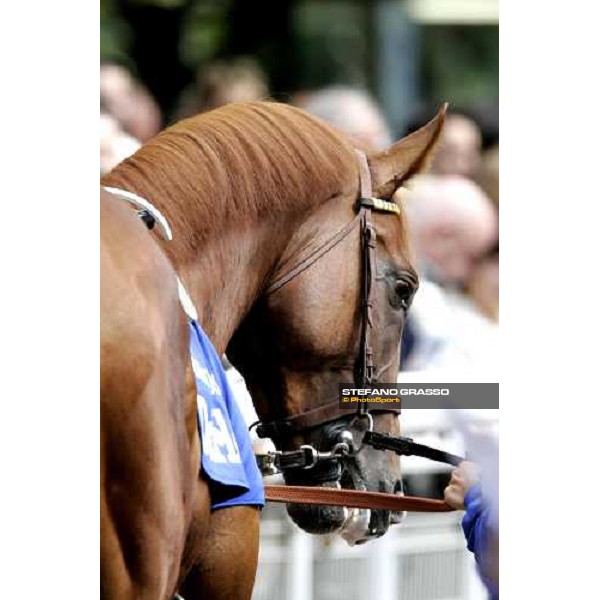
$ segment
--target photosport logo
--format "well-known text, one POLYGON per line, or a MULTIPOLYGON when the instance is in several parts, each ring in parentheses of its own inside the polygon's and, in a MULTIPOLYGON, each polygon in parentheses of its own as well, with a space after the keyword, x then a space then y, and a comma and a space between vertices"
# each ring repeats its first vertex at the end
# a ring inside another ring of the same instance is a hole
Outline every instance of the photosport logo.
POLYGON ((355 410, 360 406, 371 408, 391 407, 404 409, 409 408, 425 408, 495 409, 499 409, 499 383, 450 383, 434 384, 430 383, 414 384, 379 384, 359 388, 354 384, 339 384, 339 406, 344 409, 355 410))

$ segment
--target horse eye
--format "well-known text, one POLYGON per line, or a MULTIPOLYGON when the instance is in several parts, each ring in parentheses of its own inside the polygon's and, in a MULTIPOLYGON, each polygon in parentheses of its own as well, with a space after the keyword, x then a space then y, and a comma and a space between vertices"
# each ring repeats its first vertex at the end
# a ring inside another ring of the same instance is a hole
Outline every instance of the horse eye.
POLYGON ((397 296, 400 301, 402 308, 406 310, 409 308, 413 296, 415 291, 413 286, 405 280, 400 279, 396 281, 395 290, 397 296))

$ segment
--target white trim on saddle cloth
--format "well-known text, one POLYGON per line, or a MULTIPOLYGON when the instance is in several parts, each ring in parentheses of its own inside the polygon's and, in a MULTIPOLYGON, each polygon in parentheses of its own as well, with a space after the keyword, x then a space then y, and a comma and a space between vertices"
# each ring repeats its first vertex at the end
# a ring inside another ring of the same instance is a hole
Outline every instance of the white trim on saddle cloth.
POLYGON ((155 220, 160 230, 162 235, 167 241, 171 241, 173 237, 172 232, 167 220, 162 213, 147 200, 131 192, 117 188, 105 186, 102 188, 107 192, 121 199, 129 202, 139 208, 148 211, 155 220))
POLYGON ((184 286, 178 276, 177 278, 178 290, 180 302, 185 312, 189 319, 194 321, 198 321, 198 314, 192 301, 184 286))
MULTIPOLYGON (((155 207, 147 200, 131 192, 114 187, 102 186, 105 191, 131 203, 137 207, 148 211, 155 220, 159 227, 163 236, 167 241, 171 241, 173 237, 170 227, 166 219, 159 210, 155 207)), ((187 316, 192 320, 198 320, 198 315, 194 305, 181 280, 177 276, 178 291, 180 302, 187 316)))

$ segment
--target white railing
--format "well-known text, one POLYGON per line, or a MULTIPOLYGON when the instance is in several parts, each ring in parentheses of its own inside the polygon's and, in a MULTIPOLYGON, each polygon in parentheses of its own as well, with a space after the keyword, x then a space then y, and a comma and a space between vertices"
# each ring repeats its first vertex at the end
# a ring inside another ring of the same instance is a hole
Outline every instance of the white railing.
POLYGON ((309 536, 290 523, 281 506, 268 506, 263 516, 259 565, 253 600, 433 600, 483 600, 486 596, 476 574, 472 555, 465 548, 464 537, 459 525, 460 513, 428 514, 410 514, 402 526, 394 526, 380 539, 361 546, 350 547, 335 536, 309 536))

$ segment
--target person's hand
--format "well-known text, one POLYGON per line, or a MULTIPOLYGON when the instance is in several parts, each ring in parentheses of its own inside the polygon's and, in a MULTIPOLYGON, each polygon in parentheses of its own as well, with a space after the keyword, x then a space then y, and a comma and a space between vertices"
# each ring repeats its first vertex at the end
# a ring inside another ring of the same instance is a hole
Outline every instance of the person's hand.
POLYGON ((464 498, 467 491, 478 481, 476 464, 466 461, 462 461, 458 467, 452 471, 452 475, 449 484, 444 491, 444 499, 447 504, 458 510, 464 510, 464 498))

